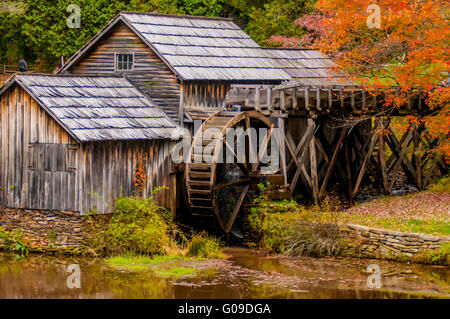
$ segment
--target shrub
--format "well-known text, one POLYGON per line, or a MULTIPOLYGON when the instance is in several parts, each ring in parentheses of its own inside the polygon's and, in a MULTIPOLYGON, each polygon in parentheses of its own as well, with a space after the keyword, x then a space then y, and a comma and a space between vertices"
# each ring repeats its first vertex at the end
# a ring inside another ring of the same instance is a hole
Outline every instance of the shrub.
POLYGON ((188 245, 187 250, 188 248, 187 256, 203 258, 218 258, 222 257, 222 244, 219 239, 209 236, 204 232, 202 232, 193 235, 188 245))
POLYGON ((438 193, 450 193, 450 176, 445 176, 437 181, 435 184, 431 185, 429 189, 427 189, 431 192, 438 193))
POLYGON ((294 201, 270 201, 269 195, 270 184, 266 185, 260 184, 259 187, 261 195, 254 201, 259 205, 251 208, 248 218, 250 232, 255 236, 259 246, 277 254, 302 255, 312 255, 316 256, 331 255, 337 254, 339 250, 338 238, 337 215, 331 211, 330 206, 326 200, 321 207, 315 207, 307 209, 299 205, 294 201))
POLYGON ((156 204, 153 198, 145 199, 127 197, 123 197, 116 200, 116 209, 110 220, 106 224, 99 227, 99 231, 93 234, 89 241, 93 249, 98 252, 103 253, 121 254, 130 253, 148 255, 165 254, 173 243, 170 237, 170 232, 175 227, 170 220, 170 214, 163 208, 156 204))
POLYGON ((5 251, 15 253, 20 256, 24 256, 28 254, 29 250, 29 246, 28 242, 23 239, 23 234, 19 231, 7 231, 0 227, 0 244, 2 244, 5 251))

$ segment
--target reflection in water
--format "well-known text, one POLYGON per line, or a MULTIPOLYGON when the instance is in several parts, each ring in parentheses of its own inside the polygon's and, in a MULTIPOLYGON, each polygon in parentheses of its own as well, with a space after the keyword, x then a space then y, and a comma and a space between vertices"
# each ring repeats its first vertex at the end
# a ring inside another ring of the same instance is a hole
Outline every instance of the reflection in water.
POLYGON ((0 254, 0 298, 383 298, 450 297, 450 270, 446 267, 414 265, 375 260, 365 260, 341 258, 267 258, 253 255, 247 249, 233 248, 225 251, 232 257, 227 260, 198 262, 197 266, 202 269, 197 276, 179 277, 159 277, 148 271, 125 271, 108 268, 99 259, 58 257, 39 255, 34 255, 18 260, 13 257, 0 254), (382 283, 381 289, 367 289, 366 282, 368 274, 365 270, 370 263, 376 263, 381 267, 382 283), (66 271, 69 264, 79 264, 81 269, 81 289, 68 289, 66 282, 69 275, 66 271))

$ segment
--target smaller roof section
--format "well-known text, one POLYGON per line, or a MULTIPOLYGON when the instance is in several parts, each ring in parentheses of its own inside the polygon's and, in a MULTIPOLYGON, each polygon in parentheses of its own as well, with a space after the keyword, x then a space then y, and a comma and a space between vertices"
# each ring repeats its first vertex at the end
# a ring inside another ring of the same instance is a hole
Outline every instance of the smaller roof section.
POLYGON ((331 68, 336 65, 331 59, 319 51, 308 49, 264 49, 265 52, 285 71, 293 78, 293 80, 301 85, 310 86, 331 86, 354 85, 356 84, 346 78, 344 74, 332 72, 331 68))
POLYGON ((25 74, 13 76, 0 90, 0 95, 15 82, 28 93, 64 128, 76 139, 81 142, 111 140, 162 139, 170 139, 174 130, 179 127, 164 114, 155 104, 124 77, 102 76, 79 76, 57 75, 25 74))

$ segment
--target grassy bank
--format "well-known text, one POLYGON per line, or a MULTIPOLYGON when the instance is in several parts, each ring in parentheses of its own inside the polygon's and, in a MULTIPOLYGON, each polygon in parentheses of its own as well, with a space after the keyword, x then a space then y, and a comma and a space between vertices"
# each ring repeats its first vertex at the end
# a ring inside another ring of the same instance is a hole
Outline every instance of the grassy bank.
POLYGON ((400 196, 388 196, 368 202, 360 204, 345 211, 341 215, 342 222, 406 232, 413 232, 441 236, 450 236, 450 178, 447 177, 442 179, 427 190, 422 192, 400 196))
MULTIPOLYGON (((342 225, 349 224, 354 224, 395 231, 416 233, 439 236, 450 236, 450 205, 449 178, 444 178, 438 184, 434 185, 427 191, 401 196, 388 196, 358 205, 346 210, 340 209, 339 202, 332 206, 329 201, 325 200, 322 205, 306 207, 293 201, 271 201, 268 195, 267 186, 260 185, 261 195, 256 201, 257 206, 252 208, 248 217, 249 229, 252 235, 252 241, 260 248, 276 254, 322 256, 342 255, 344 244, 342 234, 340 230, 342 225)), ((425 250, 418 254, 414 255, 413 261, 434 264, 448 264, 448 259, 450 255, 450 245, 444 244, 437 250, 425 250)))
POLYGON ((151 198, 147 199, 124 197, 117 200, 114 214, 108 220, 101 216, 91 215, 87 217, 91 228, 90 232, 92 235, 87 238, 87 247, 98 256, 106 257, 106 261, 112 265, 120 264, 125 267, 127 263, 130 268, 146 267, 166 261, 184 258, 222 258, 222 243, 216 238, 203 233, 199 233, 182 231, 174 221, 169 211, 159 205, 151 198))

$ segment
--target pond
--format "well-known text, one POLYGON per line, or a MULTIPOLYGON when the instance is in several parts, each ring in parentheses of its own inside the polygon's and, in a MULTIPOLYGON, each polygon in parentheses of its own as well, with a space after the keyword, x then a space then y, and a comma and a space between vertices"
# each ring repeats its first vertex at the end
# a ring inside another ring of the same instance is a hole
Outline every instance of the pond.
MULTIPOLYGON (((244 248, 229 248, 224 251, 229 258, 222 260, 203 260, 187 263, 198 270, 195 274, 166 275, 145 270, 129 270, 112 268, 99 259, 72 257, 64 257, 33 254, 25 258, 17 259, 13 256, 0 254, 0 298, 236 298, 450 298, 450 269, 446 267, 418 265, 375 260, 344 258, 314 258, 306 257, 296 258, 259 256, 244 248), (369 264, 377 264, 381 271, 381 287, 369 289, 367 285, 367 279, 370 274, 366 270, 369 264), (70 264, 79 264, 81 288, 68 288, 67 279, 70 274, 67 271, 70 264)), ((187 266, 185 261, 182 266, 187 266)))

